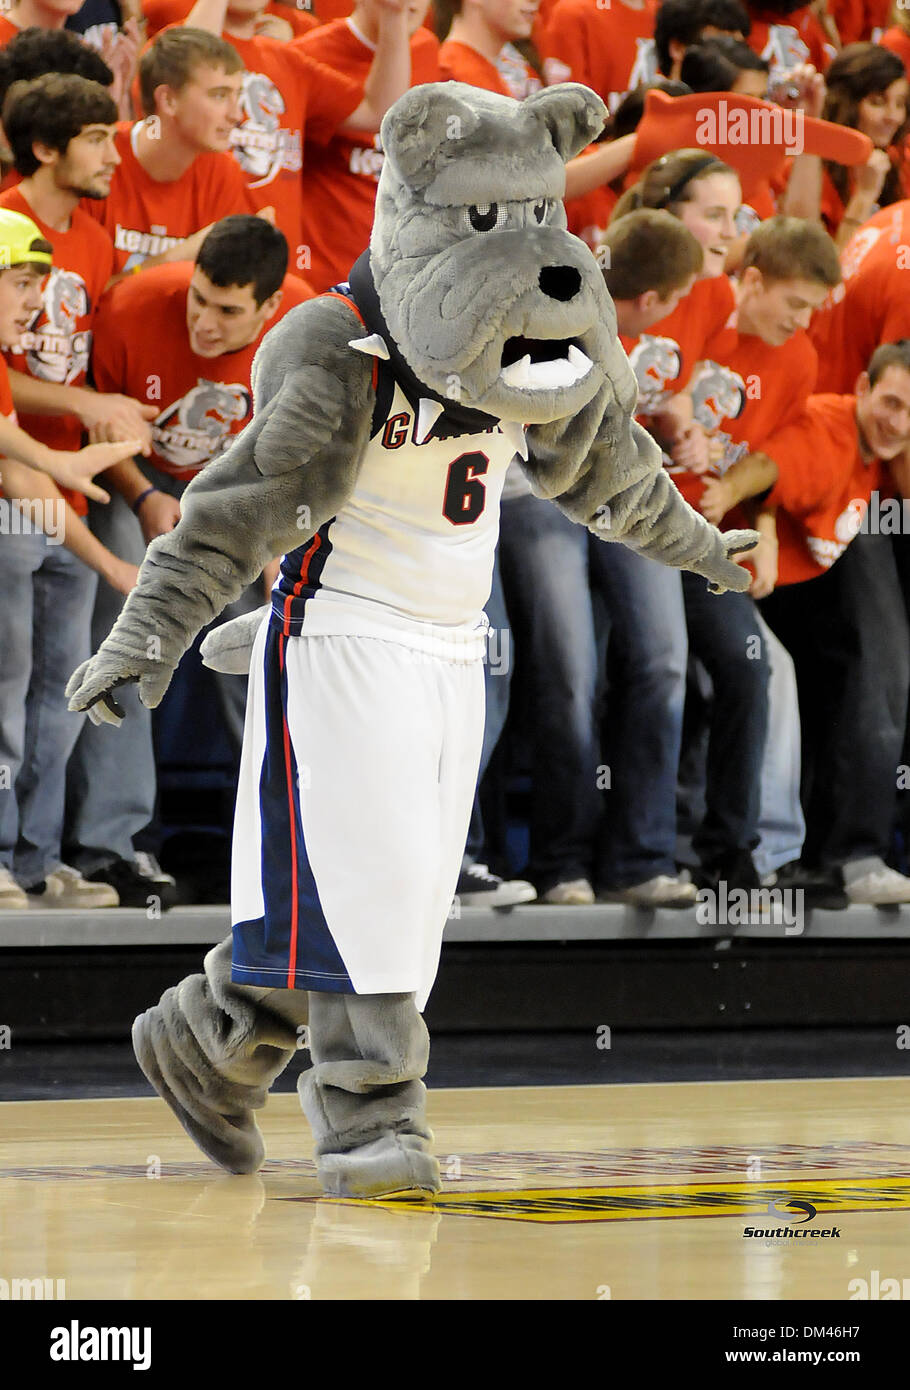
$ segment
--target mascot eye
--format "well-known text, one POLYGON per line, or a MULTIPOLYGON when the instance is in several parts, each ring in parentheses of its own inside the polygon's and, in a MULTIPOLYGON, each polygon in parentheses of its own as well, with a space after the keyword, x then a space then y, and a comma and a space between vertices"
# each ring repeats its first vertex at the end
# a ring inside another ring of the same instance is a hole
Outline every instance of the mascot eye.
POLYGON ((534 215, 537 223, 543 223, 547 210, 548 205, 546 200, 541 200, 534 205, 534 215))
POLYGON ((486 232, 505 225, 506 219, 506 208, 500 210, 499 205, 495 203, 484 205, 472 205, 467 208, 470 225, 474 230, 486 232))

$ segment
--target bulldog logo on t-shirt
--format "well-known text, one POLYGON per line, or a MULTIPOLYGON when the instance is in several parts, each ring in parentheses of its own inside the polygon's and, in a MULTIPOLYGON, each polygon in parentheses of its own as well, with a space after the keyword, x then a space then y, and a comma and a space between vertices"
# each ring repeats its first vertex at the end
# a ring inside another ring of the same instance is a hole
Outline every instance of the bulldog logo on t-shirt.
POLYGON ((248 71, 244 73, 241 100, 242 122, 232 133, 232 151, 244 171, 251 179, 251 188, 271 183, 282 169, 297 170, 302 169, 302 145, 300 132, 281 129, 281 118, 287 108, 280 91, 266 74, 248 71))
POLYGON ((790 25, 770 24, 768 40, 760 56, 770 64, 770 80, 780 79, 793 69, 808 62, 811 55, 808 47, 800 37, 797 30, 790 25))
POLYGON ((638 412, 652 413, 660 408, 674 393, 667 389, 667 385, 679 376, 681 365, 681 353, 678 343, 670 338, 642 334, 628 355, 638 383, 639 393, 638 412))
POLYGON ((50 272, 43 294, 43 305, 28 331, 21 335, 19 350, 24 351, 29 372, 37 378, 59 384, 69 384, 87 370, 92 338, 91 330, 79 330, 79 321, 90 313, 91 302, 84 280, 77 273, 54 267, 50 272))
POLYGON ((198 384, 177 401, 165 408, 152 425, 155 452, 178 469, 201 468, 224 450, 230 439, 232 425, 245 419, 252 407, 252 395, 243 384, 215 382, 200 378, 198 384))

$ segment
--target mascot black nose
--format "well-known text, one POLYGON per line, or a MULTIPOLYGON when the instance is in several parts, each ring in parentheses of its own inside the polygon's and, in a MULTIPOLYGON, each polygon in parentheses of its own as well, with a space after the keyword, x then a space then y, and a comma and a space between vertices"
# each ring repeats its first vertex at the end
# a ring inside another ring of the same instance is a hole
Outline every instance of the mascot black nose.
POLYGON ((539 284, 541 289, 547 296, 560 301, 569 301, 578 293, 581 286, 581 274, 573 267, 556 265, 544 267, 539 273, 539 284))

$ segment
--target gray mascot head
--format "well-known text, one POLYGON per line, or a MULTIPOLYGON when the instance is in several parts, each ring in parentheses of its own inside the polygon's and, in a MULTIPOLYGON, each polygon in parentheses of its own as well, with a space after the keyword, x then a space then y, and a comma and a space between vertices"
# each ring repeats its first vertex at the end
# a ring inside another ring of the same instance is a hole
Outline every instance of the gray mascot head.
POLYGON ((372 273, 382 313, 394 341, 416 377, 437 394, 503 420, 540 423, 575 414, 593 399, 606 380, 600 366, 616 347, 616 313, 594 257, 582 242, 567 232, 564 206, 565 164, 602 130, 607 108, 592 91, 573 83, 542 90, 522 102, 455 82, 415 87, 399 100, 382 121, 381 136, 386 158, 380 178, 370 251, 372 273))

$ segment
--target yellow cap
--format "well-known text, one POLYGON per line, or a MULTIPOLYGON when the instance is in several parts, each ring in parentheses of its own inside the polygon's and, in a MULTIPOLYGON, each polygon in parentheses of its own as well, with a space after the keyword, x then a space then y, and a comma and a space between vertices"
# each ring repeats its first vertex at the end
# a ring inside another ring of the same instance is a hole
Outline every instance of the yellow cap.
POLYGON ((52 266, 52 253, 46 249, 47 243, 37 225, 28 217, 13 210, 0 208, 0 271, 25 263, 29 263, 52 266), (40 248, 32 249, 35 242, 42 243, 40 248))

